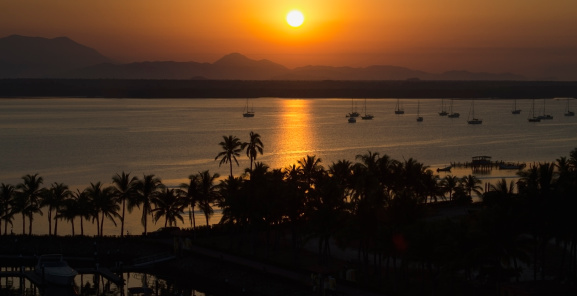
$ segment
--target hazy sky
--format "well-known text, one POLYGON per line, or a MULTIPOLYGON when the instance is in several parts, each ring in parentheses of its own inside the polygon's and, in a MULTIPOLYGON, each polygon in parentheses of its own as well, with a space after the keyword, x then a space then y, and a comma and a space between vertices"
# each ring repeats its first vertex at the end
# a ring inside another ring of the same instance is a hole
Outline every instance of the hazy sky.
POLYGON ((436 72, 457 69, 498 72, 505 71, 526 74, 548 75, 548 71, 574 71, 577 66, 577 0, 306 0, 302 1, 262 0, 0 0, 0 37, 16 34, 51 38, 65 36, 97 50, 107 56, 123 62, 164 60, 213 62, 227 53, 238 52, 254 59, 266 58, 291 68, 304 65, 365 66, 376 64, 395 65, 436 72), (292 28, 285 22, 285 14, 292 9, 299 9, 305 14, 305 22, 300 28, 292 28))

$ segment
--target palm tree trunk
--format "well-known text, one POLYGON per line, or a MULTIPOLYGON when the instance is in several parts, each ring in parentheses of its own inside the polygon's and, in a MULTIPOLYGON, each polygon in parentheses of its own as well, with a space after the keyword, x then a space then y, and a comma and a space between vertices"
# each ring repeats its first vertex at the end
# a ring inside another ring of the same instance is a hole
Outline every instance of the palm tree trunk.
POLYGON ((121 226, 121 230, 120 237, 122 238, 124 235, 124 227, 125 211, 125 199, 123 199, 122 205, 122 209, 121 226))
POLYGON ((100 235, 102 238, 103 234, 103 226, 105 215, 103 211, 102 216, 102 218, 100 222, 101 223, 100 230, 100 235))
POLYGON ((83 229, 83 219, 85 218, 81 217, 80 220, 81 235, 82 236, 84 236, 83 229))
POLYGON ((52 234, 52 210, 49 208, 47 217, 48 215, 49 229, 49 236, 53 235, 52 234))
POLYGON ((231 180, 233 178, 232 163, 232 159, 230 162, 229 160, 230 166, 230 174, 231 180))
POLYGON ((57 235, 58 219, 57 218, 53 219, 55 220, 54 229, 54 236, 58 236, 57 235))
POLYGON ((31 235, 32 233, 32 223, 33 219, 32 212, 29 216, 29 233, 27 234, 31 235))
POLYGON ((23 222, 22 226, 23 226, 22 230, 22 234, 24 235, 26 234, 25 231, 25 213, 22 213, 22 222, 23 222))
POLYGON ((74 220, 73 218, 71 221, 72 233, 73 238, 75 235, 74 220))

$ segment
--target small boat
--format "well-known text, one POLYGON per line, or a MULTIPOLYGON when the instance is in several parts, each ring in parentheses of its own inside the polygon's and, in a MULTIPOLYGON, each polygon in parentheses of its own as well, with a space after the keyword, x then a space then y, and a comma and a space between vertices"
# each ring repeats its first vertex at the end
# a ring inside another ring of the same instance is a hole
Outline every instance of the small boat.
POLYGON ((417 116, 416 121, 418 122, 422 122, 423 120, 423 118, 424 117, 420 116, 420 101, 418 101, 417 116))
POLYGON ((448 167, 441 168, 437 168, 437 172, 450 172, 452 167, 453 166, 446 166, 448 167))
POLYGON ((365 102, 364 111, 365 115, 360 117, 362 118, 360 119, 364 120, 371 120, 375 117, 373 115, 369 114, 366 113, 366 100, 365 98, 365 102))
POLYGON ((453 112, 453 100, 451 100, 450 111, 451 112, 447 115, 449 119, 450 118, 459 118, 460 114, 461 113, 453 112))
POLYGON ((511 113, 517 115, 521 113, 521 109, 517 109, 516 102, 516 98, 514 101, 514 105, 512 110, 511 113))
POLYGON ((248 100, 247 98, 245 110, 243 114, 243 117, 254 117, 255 115, 253 109, 252 111, 252 107, 250 111, 249 108, 248 100))
POLYGON ((475 117, 474 110, 474 101, 473 99, 471 107, 471 111, 469 115, 468 124, 482 124, 482 119, 479 119, 475 117))
POLYGON ((79 273, 69 266, 66 261, 64 261, 61 254, 49 254, 47 255, 42 255, 39 257, 37 265, 35 267, 35 273, 41 278, 47 282, 58 285, 69 285, 73 283, 74 277, 79 273))
POLYGON ((396 107, 394 113, 397 114, 404 114, 404 110, 400 107, 400 103, 398 98, 397 100, 396 107))
POLYGON ((358 117, 360 116, 360 112, 359 114, 355 109, 354 105, 354 101, 355 100, 351 99, 351 112, 346 115, 346 117, 358 117))
POLYGON ((437 113, 441 116, 447 116, 448 114, 448 113, 445 109, 444 103, 444 99, 442 99, 441 102, 441 112, 437 113))
POLYGON ((349 117, 348 119, 348 123, 356 123, 356 118, 354 117, 349 117))
POLYGON ((532 117, 529 117, 528 120, 530 122, 540 122, 541 119, 540 118, 535 116, 534 111, 534 100, 533 100, 531 109, 532 117))
POLYGON ((570 99, 567 99, 567 109, 565 114, 563 115, 568 116, 574 116, 575 114, 575 112, 570 110, 569 107, 569 103, 570 99))

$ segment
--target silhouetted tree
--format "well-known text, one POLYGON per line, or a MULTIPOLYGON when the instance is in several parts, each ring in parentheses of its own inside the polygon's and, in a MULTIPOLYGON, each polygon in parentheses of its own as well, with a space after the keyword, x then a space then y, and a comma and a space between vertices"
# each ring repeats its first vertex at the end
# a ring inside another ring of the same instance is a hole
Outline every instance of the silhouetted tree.
POLYGON ((215 160, 221 158, 219 163, 219 167, 224 163, 230 163, 230 177, 233 178, 232 168, 232 164, 233 160, 237 165, 239 165, 238 161, 236 157, 240 155, 240 151, 242 151, 242 144, 238 138, 234 136, 223 136, 223 141, 219 143, 223 151, 218 154, 215 158, 215 160))

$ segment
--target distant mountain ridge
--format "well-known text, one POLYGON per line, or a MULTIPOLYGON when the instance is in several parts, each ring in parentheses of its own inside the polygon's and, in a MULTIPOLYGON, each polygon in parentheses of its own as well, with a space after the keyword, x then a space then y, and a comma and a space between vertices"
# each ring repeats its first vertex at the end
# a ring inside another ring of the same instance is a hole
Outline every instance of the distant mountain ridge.
POLYGON ((62 78, 85 79, 204 79, 227 80, 527 80, 523 76, 510 73, 477 73, 466 71, 450 71, 438 74, 389 65, 377 65, 366 67, 305 66, 292 69, 265 59, 261 60, 253 60, 239 53, 231 53, 212 63, 161 61, 120 64, 102 55, 95 50, 75 42, 67 37, 47 38, 13 35, 0 39, 0 78, 62 78))

